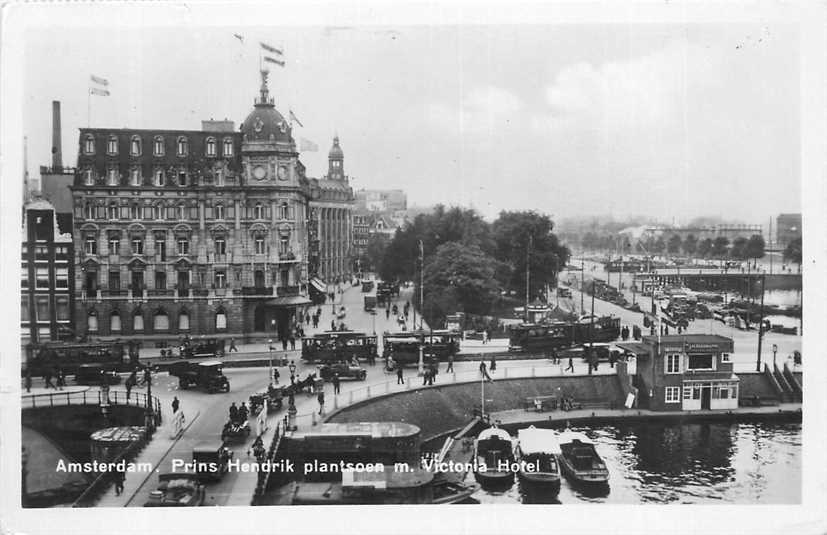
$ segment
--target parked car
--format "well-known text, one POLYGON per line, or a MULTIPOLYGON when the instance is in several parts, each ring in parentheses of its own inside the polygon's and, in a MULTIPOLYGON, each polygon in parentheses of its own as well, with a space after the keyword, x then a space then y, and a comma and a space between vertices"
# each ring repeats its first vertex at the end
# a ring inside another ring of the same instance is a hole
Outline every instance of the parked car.
POLYGON ((366 370, 360 366, 356 366, 345 363, 324 364, 320 369, 320 376, 325 381, 331 381, 334 375, 337 374, 341 380, 347 378, 363 381, 366 379, 366 370))

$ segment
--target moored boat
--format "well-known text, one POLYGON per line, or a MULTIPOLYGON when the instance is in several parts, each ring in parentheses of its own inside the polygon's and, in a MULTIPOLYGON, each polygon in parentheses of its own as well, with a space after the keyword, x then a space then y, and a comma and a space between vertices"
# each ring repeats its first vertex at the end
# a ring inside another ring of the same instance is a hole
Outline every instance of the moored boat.
POLYGON ((566 430, 558 435, 559 448, 561 452, 558 458, 563 473, 575 483, 592 484, 607 484, 609 479, 609 473, 605 463, 597 452, 594 443, 585 434, 566 430))
POLYGON ((513 483, 514 473, 512 466, 514 462, 514 442, 508 432, 495 426, 491 426, 480 433, 474 443, 474 462, 475 468, 474 472, 475 478, 481 485, 509 485, 513 483))
POLYGON ((529 428, 518 430, 517 460, 521 467, 517 474, 521 482, 542 487, 556 494, 560 491, 560 466, 557 459, 561 452, 555 431, 548 429, 540 429, 530 426, 529 428))

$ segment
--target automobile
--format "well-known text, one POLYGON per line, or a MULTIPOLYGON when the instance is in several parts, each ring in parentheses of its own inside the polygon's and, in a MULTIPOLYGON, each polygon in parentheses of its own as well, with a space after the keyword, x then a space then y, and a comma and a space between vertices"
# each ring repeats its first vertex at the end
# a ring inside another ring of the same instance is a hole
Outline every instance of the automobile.
POLYGON ((225 354, 225 340, 222 338, 212 338, 202 337, 200 338, 187 340, 183 345, 179 346, 179 356, 182 358, 195 358, 199 357, 222 358, 225 354))
POLYGON ((199 480, 197 474, 171 472, 160 474, 158 489, 150 492, 148 501, 145 502, 144 507, 174 507, 199 506, 203 504, 205 495, 205 487, 199 480))
POLYGON ((331 381, 334 375, 337 374, 341 380, 347 378, 363 381, 366 379, 366 370, 360 366, 346 363, 334 363, 321 366, 319 373, 321 378, 325 381, 331 381))
POLYGON ((222 479, 224 475, 228 470, 229 461, 233 458, 233 452, 226 447, 223 441, 211 441, 197 444, 193 449, 192 458, 194 465, 194 472, 200 481, 207 480, 211 480, 216 481, 222 479))
POLYGON ((237 421, 228 420, 223 427, 220 437, 223 442, 234 441, 239 441, 244 442, 251 433, 251 429, 249 424, 249 420, 237 421))
POLYGON ((210 361, 195 363, 184 361, 178 361, 170 365, 168 369, 170 376, 178 377, 179 381, 179 388, 183 390, 191 386, 196 386, 205 390, 210 393, 219 392, 229 392, 230 386, 228 379, 222 373, 223 363, 219 361, 210 361))
POLYGON ((112 367, 100 364, 80 364, 75 374, 75 380, 77 384, 95 385, 99 385, 104 382, 111 385, 120 383, 122 378, 112 367))

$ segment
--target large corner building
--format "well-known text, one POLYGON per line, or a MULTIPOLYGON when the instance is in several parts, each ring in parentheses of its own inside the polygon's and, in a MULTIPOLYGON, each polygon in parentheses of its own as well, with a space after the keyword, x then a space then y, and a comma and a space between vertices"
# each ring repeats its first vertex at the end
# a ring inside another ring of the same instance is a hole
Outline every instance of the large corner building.
MULTIPOLYGON (((292 328, 294 319, 333 278, 344 277, 351 263, 347 262, 352 195, 344 175, 309 179, 297 152, 290 123, 277 111, 263 72, 259 97, 238 132, 231 121, 203 121, 201 131, 81 128, 78 160, 73 187, 76 305, 77 334, 108 338, 121 337, 162 344, 186 335, 215 334, 245 338, 283 336, 292 328)), ((343 163, 331 156, 331 171, 343 163)))

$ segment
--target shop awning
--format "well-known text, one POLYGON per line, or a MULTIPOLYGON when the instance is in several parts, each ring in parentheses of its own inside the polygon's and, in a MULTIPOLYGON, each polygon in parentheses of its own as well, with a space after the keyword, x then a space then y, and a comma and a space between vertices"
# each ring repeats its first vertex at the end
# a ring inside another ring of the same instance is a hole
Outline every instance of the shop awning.
POLYGON ((276 306, 299 306, 312 304, 311 300, 304 296, 288 296, 284 297, 279 297, 268 299, 266 302, 267 305, 276 306))
POLYGON ((310 283, 313 288, 321 293, 326 293, 326 284, 320 279, 316 277, 315 277, 311 279, 310 278, 310 283))

